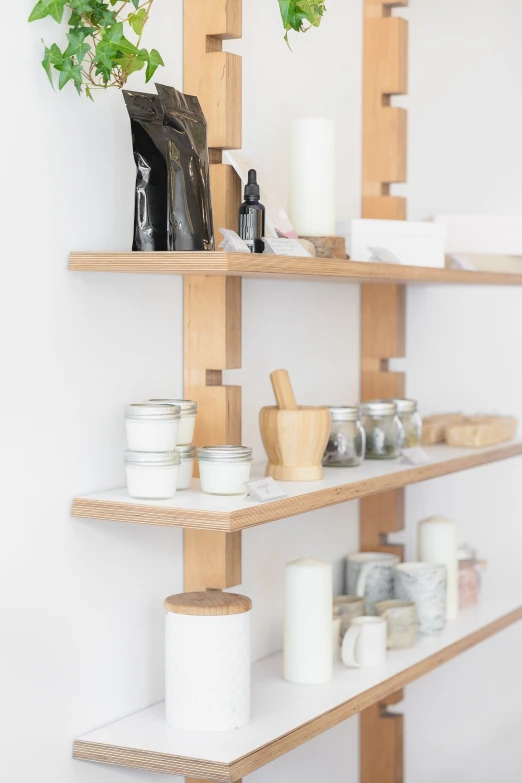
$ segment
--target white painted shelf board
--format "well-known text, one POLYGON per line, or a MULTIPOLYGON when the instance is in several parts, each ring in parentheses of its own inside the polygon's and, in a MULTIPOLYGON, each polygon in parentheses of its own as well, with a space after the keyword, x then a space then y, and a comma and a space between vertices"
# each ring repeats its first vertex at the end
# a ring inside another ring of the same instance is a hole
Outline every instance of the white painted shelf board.
MULTIPOLYGON (((430 459, 430 464, 416 466, 406 465, 402 459, 377 461, 367 460, 357 468, 325 468, 323 480, 315 482, 281 482, 288 498, 263 504, 245 499, 247 495, 229 497, 201 493, 199 481, 194 481, 191 490, 179 491, 172 500, 138 500, 130 498, 125 488, 79 497, 74 500, 72 514, 76 517, 133 522, 145 524, 168 525, 230 531, 242 529, 384 491, 394 489, 522 454, 522 439, 486 448, 457 448, 441 445, 425 447, 430 459)), ((263 478, 265 464, 254 467, 252 478, 263 478)))
POLYGON ((512 594, 511 598, 488 600, 478 607, 462 612, 457 620, 449 622, 441 636, 421 639, 412 650, 389 652, 386 664, 378 668, 348 669, 340 663, 336 665, 334 678, 330 683, 312 686, 300 686, 287 683, 282 679, 282 653, 277 654, 254 663, 252 667, 252 716, 249 726, 236 731, 223 733, 191 733, 172 729, 164 722, 164 703, 158 704, 79 738, 75 745, 75 755, 80 758, 140 767, 179 774, 193 774, 195 761, 206 774, 217 780, 235 780, 265 764, 374 703, 504 628, 522 618, 522 595, 512 594), (134 763, 122 749, 130 749, 148 759, 147 764, 134 763))

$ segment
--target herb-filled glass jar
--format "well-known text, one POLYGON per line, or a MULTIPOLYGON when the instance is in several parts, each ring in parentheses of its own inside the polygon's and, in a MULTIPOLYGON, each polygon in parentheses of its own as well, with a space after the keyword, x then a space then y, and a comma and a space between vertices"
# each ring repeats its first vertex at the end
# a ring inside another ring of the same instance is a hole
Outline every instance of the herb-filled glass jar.
POLYGON ((376 400, 361 403, 362 423, 366 436, 366 450, 365 455, 367 459, 393 459, 400 456, 404 435, 404 428, 397 414, 397 407, 394 401, 387 400, 376 400))
POLYGON ((138 499, 170 499, 176 494, 177 480, 180 463, 179 454, 175 451, 161 452, 157 453, 133 451, 127 450, 124 462, 126 469, 128 493, 130 497, 138 499))
POLYGON ((133 451, 144 452, 164 452, 174 450, 179 437, 180 421, 180 407, 176 405, 147 402, 136 404, 126 405, 124 411, 128 448, 133 451))
POLYGON ((246 494, 245 482, 249 481, 252 459, 252 449, 247 447, 224 445, 198 448, 198 459, 201 482, 201 488, 204 493, 220 495, 233 495, 246 494))
POLYGON ((188 445, 192 443, 194 436, 195 423, 197 412, 197 402, 189 400, 164 399, 162 400, 150 400, 151 403, 160 404, 166 404, 178 406, 181 412, 181 417, 177 439, 177 445, 188 445))
POLYGON ((180 458, 180 465, 177 480, 177 489, 180 490, 190 489, 191 483, 193 476, 194 464, 196 452, 196 447, 192 445, 176 447, 180 458))
POLYGON ((360 465, 364 459, 365 449, 365 433, 360 418, 360 412, 358 406, 334 406, 329 408, 331 416, 331 426, 330 435, 322 461, 323 466, 330 467, 350 467, 360 465))
POLYGON ((392 401, 397 405, 397 414, 404 428, 404 441, 402 445, 406 448, 412 448, 420 445, 422 440, 422 420, 418 411, 418 406, 417 401, 410 399, 396 399, 392 401))

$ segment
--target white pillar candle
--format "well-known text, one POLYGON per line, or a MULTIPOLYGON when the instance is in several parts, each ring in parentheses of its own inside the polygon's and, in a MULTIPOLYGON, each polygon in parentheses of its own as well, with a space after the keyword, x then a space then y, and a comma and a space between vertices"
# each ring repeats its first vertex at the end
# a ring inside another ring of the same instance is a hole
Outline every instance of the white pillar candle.
POLYGON ((334 236, 336 232, 335 175, 336 166, 335 129, 334 121, 324 118, 308 117, 295 120, 292 131, 290 209, 292 222, 299 236, 334 236))
POLYGON ((285 569, 284 667, 284 678, 289 682, 303 684, 311 684, 327 682, 331 679, 333 670, 332 629, 332 603, 333 599, 332 578, 332 566, 328 563, 312 558, 304 558, 286 564, 285 569))
POLYGON ((458 613, 458 571, 457 548, 457 533, 455 524, 451 520, 436 516, 420 522, 418 528, 418 550, 419 560, 425 562, 445 565, 447 570, 447 619, 454 619, 458 613))

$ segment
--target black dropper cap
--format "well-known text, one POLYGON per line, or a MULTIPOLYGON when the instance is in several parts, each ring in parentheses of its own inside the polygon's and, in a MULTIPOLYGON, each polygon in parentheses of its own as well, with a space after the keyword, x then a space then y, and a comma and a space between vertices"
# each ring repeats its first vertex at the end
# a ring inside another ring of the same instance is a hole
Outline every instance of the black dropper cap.
POLYGON ((249 197, 254 197, 258 199, 260 198, 260 188, 257 182, 257 175, 256 170, 252 169, 248 173, 248 182, 245 187, 244 195, 245 199, 249 197))

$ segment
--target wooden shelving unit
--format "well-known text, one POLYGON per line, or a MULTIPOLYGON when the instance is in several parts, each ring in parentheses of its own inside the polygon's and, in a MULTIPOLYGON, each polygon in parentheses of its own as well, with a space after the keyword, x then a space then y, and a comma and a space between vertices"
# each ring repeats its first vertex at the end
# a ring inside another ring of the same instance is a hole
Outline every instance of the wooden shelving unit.
POLYGON ((471 271, 363 262, 347 260, 269 255, 251 255, 238 253, 206 252, 183 253, 177 252, 138 253, 134 252, 108 253, 78 253, 70 254, 69 270, 76 271, 190 275, 205 276, 236 276, 248 278, 309 280, 316 281, 336 280, 355 283, 418 284, 502 285, 522 286, 522 274, 471 271))
MULTIPOLYGON (((430 446, 425 449, 431 460, 429 464, 418 466, 403 464, 401 460, 364 462, 360 467, 351 469, 328 468, 322 481, 314 482, 285 482, 284 487, 289 497, 263 504, 247 500, 243 497, 222 497, 203 494, 199 488, 199 482, 194 482, 193 489, 178 493, 172 501, 141 501, 130 499, 125 488, 76 498, 73 503, 72 516, 77 517, 228 532, 245 530, 251 527, 386 491, 394 490, 430 479, 522 455, 522 440, 483 449, 454 448, 444 445, 430 446)), ((263 476, 262 470, 253 471, 253 478, 263 476)))
POLYGON ((126 766, 153 771, 220 781, 235 781, 290 751, 381 700, 522 618, 522 596, 503 602, 486 602, 476 609, 461 613, 459 619, 448 624, 441 637, 425 638, 411 650, 389 653, 385 666, 358 670, 348 669, 338 663, 332 682, 319 686, 297 686, 285 682, 282 676, 282 655, 277 654, 257 662, 252 666, 252 717, 249 726, 237 731, 217 734, 183 732, 172 729, 165 723, 163 702, 77 739, 74 745, 74 756, 79 759, 126 766))
MULTIPOLYGON (((449 623, 441 637, 424 639, 411 650, 391 654, 383 668, 353 670, 338 666, 333 682, 319 686, 296 686, 283 681, 280 654, 253 664, 252 722, 244 730, 215 734, 179 732, 167 727, 160 704, 79 738, 74 745, 75 758, 187 776, 187 783, 204 783, 211 780, 234 782, 357 713, 361 713, 361 783, 403 783, 403 716, 386 712, 388 706, 402 700, 402 687, 522 618, 522 595, 488 602, 449 623)), ((361 283, 361 399, 405 396, 405 375, 389 371, 388 359, 405 356, 406 284, 522 285, 522 275, 414 267, 298 257, 212 253, 71 253, 70 271, 169 274, 184 275, 184 396, 199 401, 196 444, 241 443, 241 387, 222 385, 222 371, 241 367, 241 277, 361 283)), ((227 589, 241 584, 241 531, 250 527, 354 499, 361 499, 361 550, 402 552, 402 548, 388 543, 387 536, 404 528, 404 486, 520 455, 522 442, 517 441, 479 450, 430 447, 430 464, 412 467, 398 463, 366 463, 358 469, 328 470, 322 482, 284 485, 289 497, 266 505, 203 495, 196 485, 170 502, 137 502, 120 489, 74 499, 73 517, 184 527, 184 590, 227 589)), ((364 0, 363 154, 362 215, 369 218, 406 219, 406 200, 390 195, 390 183, 406 181, 406 112, 391 105, 390 95, 407 93, 408 22, 391 14, 391 7, 408 5, 408 0, 364 0)), ((215 225, 235 228, 241 187, 232 168, 222 164, 222 150, 241 147, 241 57, 222 51, 222 39, 242 37, 242 0, 184 0, 185 92, 198 96, 209 123, 212 198, 215 225)))

